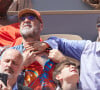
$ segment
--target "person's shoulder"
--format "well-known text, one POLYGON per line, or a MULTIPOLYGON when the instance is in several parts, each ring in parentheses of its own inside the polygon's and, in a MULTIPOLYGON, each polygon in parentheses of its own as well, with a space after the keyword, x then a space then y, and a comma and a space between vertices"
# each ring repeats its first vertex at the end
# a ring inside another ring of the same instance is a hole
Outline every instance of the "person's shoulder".
POLYGON ((96 44, 99 42, 94 41, 96 42, 93 42, 89 40, 87 40, 85 46, 84 50, 86 51, 87 50, 91 50, 91 47, 93 49, 94 48, 98 45, 100 45, 100 44, 96 44))
POLYGON ((33 90, 33 89, 26 86, 24 86, 20 84, 18 84, 18 90, 33 90))
POLYGON ((22 53, 24 49, 24 48, 23 44, 21 44, 19 45, 8 48, 11 49, 15 49, 21 52, 22 53))
POLYGON ((96 43, 90 40, 86 40, 86 44, 89 45, 93 45, 91 44, 96 43))
POLYGON ((23 47, 23 44, 19 44, 21 45, 17 45, 9 48, 13 49, 17 49, 23 47))

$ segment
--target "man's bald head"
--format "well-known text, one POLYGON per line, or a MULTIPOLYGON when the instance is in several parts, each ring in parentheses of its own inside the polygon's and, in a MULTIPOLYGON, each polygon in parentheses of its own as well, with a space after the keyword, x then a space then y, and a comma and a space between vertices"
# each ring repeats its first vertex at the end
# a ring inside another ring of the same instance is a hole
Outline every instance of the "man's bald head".
POLYGON ((18 74, 21 72, 23 65, 23 56, 22 55, 18 50, 14 49, 7 49, 2 55, 0 63, 0 69, 1 67, 0 72, 1 73, 5 73, 9 75, 9 77, 13 77, 17 78, 18 74))
POLYGON ((18 60, 23 60, 23 56, 22 55, 18 50, 14 49, 8 49, 4 51, 2 55, 2 59, 4 58, 8 58, 15 57, 20 59, 18 60))

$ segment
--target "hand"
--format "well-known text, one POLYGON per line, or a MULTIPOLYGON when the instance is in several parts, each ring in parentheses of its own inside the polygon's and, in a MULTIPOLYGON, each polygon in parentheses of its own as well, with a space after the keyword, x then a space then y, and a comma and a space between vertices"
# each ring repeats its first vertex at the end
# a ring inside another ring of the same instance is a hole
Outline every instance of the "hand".
POLYGON ((29 42, 25 44, 25 45, 26 50, 29 50, 34 51, 35 54, 38 54, 45 51, 48 47, 48 45, 46 43, 38 41, 34 41, 36 42, 29 42))
POLYGON ((7 87, 0 79, 0 90, 12 90, 12 88, 11 87, 7 87))
POLYGON ((50 50, 48 58, 49 58, 53 61, 57 63, 61 62, 65 60, 66 60, 66 56, 63 55, 59 50, 55 49, 51 50, 50 50))
POLYGON ((25 50, 23 53, 23 58, 24 62, 23 60, 23 65, 27 67, 28 66, 33 63, 36 59, 35 60, 36 55, 33 51, 29 50, 25 50))

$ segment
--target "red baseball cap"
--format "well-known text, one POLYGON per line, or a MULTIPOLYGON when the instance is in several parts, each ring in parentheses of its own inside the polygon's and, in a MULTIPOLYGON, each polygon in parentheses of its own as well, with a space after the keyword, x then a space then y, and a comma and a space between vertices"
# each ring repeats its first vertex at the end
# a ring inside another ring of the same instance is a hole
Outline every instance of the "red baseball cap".
POLYGON ((34 9, 25 8, 27 9, 23 9, 18 12, 18 18, 19 18, 23 15, 27 13, 29 13, 33 14, 37 17, 41 24, 42 23, 43 23, 41 16, 39 12, 40 11, 38 11, 34 9))

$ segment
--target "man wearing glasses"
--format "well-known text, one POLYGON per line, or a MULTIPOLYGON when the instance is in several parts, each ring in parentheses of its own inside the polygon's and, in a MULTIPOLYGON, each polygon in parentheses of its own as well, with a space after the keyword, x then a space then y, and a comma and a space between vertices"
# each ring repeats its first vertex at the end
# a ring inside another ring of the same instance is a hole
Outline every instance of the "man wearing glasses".
POLYGON ((35 53, 39 52, 35 50, 34 49, 34 44, 41 41, 40 38, 40 34, 43 28, 43 24, 40 14, 37 10, 31 9, 24 9, 20 11, 19 10, 18 16, 20 23, 20 32, 22 36, 23 40, 23 43, 20 45, 13 47, 11 48, 16 49, 22 52, 23 52, 24 58, 24 67, 25 67, 23 71, 20 76, 18 81, 22 83, 26 86, 28 86, 34 89, 39 90, 37 89, 42 90, 53 90, 55 86, 55 84, 52 79, 52 74, 54 67, 55 62, 51 61, 53 60, 48 59, 48 52, 46 51, 41 53, 37 55, 35 53), (21 77, 20 79, 21 75, 23 77, 22 75, 24 75, 24 82, 23 81, 21 77))

